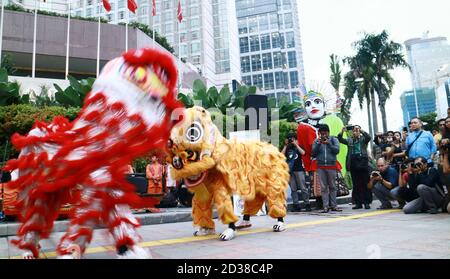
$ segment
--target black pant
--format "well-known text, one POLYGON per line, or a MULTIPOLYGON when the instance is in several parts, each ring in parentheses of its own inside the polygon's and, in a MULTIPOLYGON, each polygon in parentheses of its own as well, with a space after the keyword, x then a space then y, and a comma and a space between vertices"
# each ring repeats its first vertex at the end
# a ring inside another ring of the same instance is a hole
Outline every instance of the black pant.
POLYGON ((368 170, 351 170, 351 175, 353 186, 352 195, 352 199, 356 205, 369 204, 372 202, 372 193, 370 189, 368 189, 369 175, 368 170))

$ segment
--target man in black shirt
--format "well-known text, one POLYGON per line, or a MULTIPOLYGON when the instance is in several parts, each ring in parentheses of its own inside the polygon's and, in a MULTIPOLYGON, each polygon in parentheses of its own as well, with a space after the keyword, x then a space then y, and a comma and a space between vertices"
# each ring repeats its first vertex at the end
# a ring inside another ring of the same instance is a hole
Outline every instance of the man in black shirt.
POLYGON ((285 154, 289 167, 290 175, 290 179, 289 184, 291 189, 291 193, 293 201, 294 211, 300 211, 299 196, 298 191, 301 191, 301 196, 305 206, 305 211, 311 211, 309 200, 309 195, 308 191, 306 187, 305 178, 305 172, 302 161, 302 156, 305 152, 298 144, 296 136, 294 133, 290 133, 285 140, 285 144, 282 153, 285 154))
MULTIPOLYGON (((442 207, 444 200, 446 190, 442 184, 438 171, 434 168, 429 167, 426 159, 422 157, 417 157, 414 161, 412 173, 408 174, 408 185, 411 191, 417 193, 417 198, 407 203, 403 210, 407 214, 422 212, 426 211, 431 214, 435 214, 438 213, 438 209, 442 207)), ((404 182, 402 181, 404 186, 404 182)))

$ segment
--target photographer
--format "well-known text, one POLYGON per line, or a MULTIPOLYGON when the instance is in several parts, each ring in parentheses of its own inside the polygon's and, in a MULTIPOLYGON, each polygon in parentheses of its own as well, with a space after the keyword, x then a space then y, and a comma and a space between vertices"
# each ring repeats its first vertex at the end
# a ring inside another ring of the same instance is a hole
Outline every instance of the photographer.
MULTIPOLYGON (((407 184, 411 194, 418 197, 407 203, 403 209, 406 214, 416 213, 425 211, 431 214, 435 214, 438 213, 438 209, 443 206, 445 194, 445 190, 442 184, 437 170, 428 166, 427 161, 424 157, 419 157, 414 160, 414 164, 412 166, 412 171, 407 176, 407 184)), ((400 183, 402 187, 406 186, 405 180, 402 176, 400 183)))
POLYGON ((397 131, 397 132, 394 133, 394 141, 392 142, 390 151, 388 154, 389 161, 390 161, 392 166, 394 166, 395 167, 398 173, 400 170, 400 166, 403 162, 406 156, 404 147, 402 144, 402 140, 401 133, 397 131))
POLYGON ((356 125, 354 126, 350 126, 344 127, 338 137, 339 142, 348 146, 347 160, 346 166, 348 171, 350 171, 353 185, 352 198, 356 204, 352 209, 361 209, 363 204, 364 204, 365 209, 370 209, 370 204, 372 201, 372 194, 368 187, 369 177, 369 171, 367 147, 372 137, 366 132, 361 130, 360 126, 356 125), (351 129, 352 133, 352 137, 345 139, 343 137, 343 133, 351 129))
POLYGON ((289 167, 290 175, 290 179, 289 184, 291 189, 291 193, 293 201, 293 212, 300 212, 299 195, 298 191, 301 191, 301 195, 305 206, 305 211, 311 211, 309 200, 309 193, 306 187, 305 178, 305 172, 302 161, 302 156, 306 153, 299 145, 295 134, 290 132, 285 140, 285 144, 283 148, 282 153, 286 156, 289 167))
POLYGON ((336 176, 337 166, 336 168, 337 155, 340 149, 339 142, 336 138, 330 135, 329 125, 323 124, 319 126, 319 138, 314 141, 312 148, 311 156, 316 158, 318 167, 317 172, 321 187, 321 192, 323 203, 323 209, 322 213, 326 213, 330 211, 343 211, 337 207, 337 203, 336 196, 337 198, 336 176))
MULTIPOLYGON (((378 209, 384 210, 385 209, 392 209, 392 205, 389 199, 397 199, 399 188, 398 183, 399 176, 397 171, 392 167, 388 165, 384 158, 379 158, 376 163, 377 165, 377 171, 373 171, 371 174, 370 179, 368 186, 372 190, 375 195, 380 201, 382 205, 378 209)), ((399 201, 400 206, 398 207, 403 208, 404 204, 404 201, 399 201)))

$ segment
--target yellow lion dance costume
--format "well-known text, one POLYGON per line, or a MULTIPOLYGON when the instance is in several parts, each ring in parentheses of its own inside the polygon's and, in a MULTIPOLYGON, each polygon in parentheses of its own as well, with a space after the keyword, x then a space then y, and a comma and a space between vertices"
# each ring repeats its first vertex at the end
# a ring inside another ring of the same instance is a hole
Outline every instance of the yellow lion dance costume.
POLYGON ((285 156, 272 145, 258 141, 244 142, 231 141, 224 138, 212 122, 210 113, 203 108, 199 106, 184 110, 183 121, 173 128, 168 146, 169 155, 167 159, 173 166, 171 174, 175 180, 184 179, 186 185, 190 191, 194 193, 192 204, 193 223, 196 228, 194 236, 215 234, 215 225, 213 220, 212 209, 215 204, 220 220, 229 227, 220 235, 220 239, 227 240, 234 238, 236 229, 251 226, 250 216, 256 214, 266 201, 268 208, 268 213, 271 217, 279 219, 273 230, 277 232, 286 230, 283 218, 286 214, 285 194, 289 179, 288 167, 285 156), (244 217, 242 221, 234 214, 231 196, 236 193, 245 200, 244 209, 244 217), (239 219, 239 223, 235 224, 239 219))

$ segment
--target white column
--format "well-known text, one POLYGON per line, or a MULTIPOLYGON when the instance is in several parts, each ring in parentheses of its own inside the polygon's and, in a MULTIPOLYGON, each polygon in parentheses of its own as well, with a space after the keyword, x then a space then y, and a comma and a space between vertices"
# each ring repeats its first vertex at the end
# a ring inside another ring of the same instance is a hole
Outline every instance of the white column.
POLYGON ((98 26, 97 43, 97 53, 96 70, 96 77, 100 76, 99 75, 99 69, 100 51, 100 29, 101 25, 100 20, 100 15, 98 18, 98 26))
POLYGON ((69 69, 69 54, 70 36, 70 23, 71 9, 71 5, 70 0, 68 2, 68 16, 67 27, 67 31, 66 50, 66 58, 65 73, 65 77, 66 81, 68 79, 69 69))
POLYGON ((33 44, 32 61, 32 78, 35 78, 35 69, 36 51, 36 41, 37 17, 37 1, 39 0, 35 0, 35 8, 34 25, 33 40, 33 44))
POLYGON ((126 21, 125 28, 126 26, 125 33, 125 51, 128 51, 128 27, 129 15, 129 11, 127 8, 126 13, 126 21))
POLYGON ((4 0, 1 0, 1 12, 0 29, 0 64, 1 66, 2 56, 2 49, 3 31, 4 13, 4 0))

